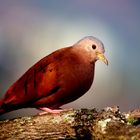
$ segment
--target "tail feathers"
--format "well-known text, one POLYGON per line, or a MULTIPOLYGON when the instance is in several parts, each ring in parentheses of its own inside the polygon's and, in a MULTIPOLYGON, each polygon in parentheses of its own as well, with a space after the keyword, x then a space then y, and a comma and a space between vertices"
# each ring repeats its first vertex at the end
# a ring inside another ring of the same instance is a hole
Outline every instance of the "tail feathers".
POLYGON ((20 108, 24 108, 25 106, 17 104, 7 104, 3 98, 1 101, 0 99, 0 115, 2 115, 11 111, 16 110, 20 108))
POLYGON ((0 115, 1 115, 7 112, 5 111, 7 110, 3 109, 2 104, 3 106, 3 100, 0 100, 0 115))
POLYGON ((7 112, 5 109, 1 109, 0 107, 0 115, 1 115, 7 112))
POLYGON ((11 109, 10 109, 6 107, 5 108, 4 100, 0 100, 0 115, 2 115, 6 113, 11 111, 11 109))

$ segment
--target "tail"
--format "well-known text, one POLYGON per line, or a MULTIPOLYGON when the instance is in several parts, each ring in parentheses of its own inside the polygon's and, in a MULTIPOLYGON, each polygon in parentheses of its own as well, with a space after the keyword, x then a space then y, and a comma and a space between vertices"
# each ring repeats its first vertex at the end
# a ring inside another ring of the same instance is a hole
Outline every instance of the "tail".
POLYGON ((6 110, 2 109, 0 109, 0 115, 4 115, 2 114, 6 113, 6 110))
POLYGON ((0 100, 0 115, 1 115, 7 112, 2 106, 3 104, 3 100, 0 100))
POLYGON ((7 104, 3 98, 1 101, 0 99, 0 115, 2 115, 6 113, 10 112, 14 110, 20 109, 21 108, 25 108, 26 106, 25 105, 15 104, 7 104))

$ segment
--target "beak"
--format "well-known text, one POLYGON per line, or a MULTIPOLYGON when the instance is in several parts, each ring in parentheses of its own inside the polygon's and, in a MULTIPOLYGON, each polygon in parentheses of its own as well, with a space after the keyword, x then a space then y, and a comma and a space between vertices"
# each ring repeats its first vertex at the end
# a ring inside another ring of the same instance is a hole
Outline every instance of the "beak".
POLYGON ((104 55, 103 53, 97 52, 96 51, 97 58, 102 61, 107 65, 108 65, 108 61, 104 55))

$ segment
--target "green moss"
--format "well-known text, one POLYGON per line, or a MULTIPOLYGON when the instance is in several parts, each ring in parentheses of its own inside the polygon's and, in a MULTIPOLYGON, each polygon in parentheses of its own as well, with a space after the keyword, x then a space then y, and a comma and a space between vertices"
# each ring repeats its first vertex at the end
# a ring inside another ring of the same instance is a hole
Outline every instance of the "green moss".
POLYGON ((127 120, 128 123, 132 125, 137 125, 139 123, 139 119, 137 119, 133 117, 128 117, 127 120))

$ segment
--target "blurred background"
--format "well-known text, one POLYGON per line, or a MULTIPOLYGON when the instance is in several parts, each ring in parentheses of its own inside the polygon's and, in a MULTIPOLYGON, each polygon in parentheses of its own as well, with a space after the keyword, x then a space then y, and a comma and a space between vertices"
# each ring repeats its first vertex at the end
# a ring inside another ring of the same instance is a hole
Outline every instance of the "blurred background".
MULTIPOLYGON (((105 54, 109 61, 109 66, 104 65, 101 61, 96 62, 96 69, 94 82, 92 88, 84 96, 73 102, 62 107, 65 108, 95 108, 101 109, 107 106, 119 105, 122 112, 125 111, 140 107, 140 33, 140 1, 136 0, 108 0, 104 1, 100 0, 70 0, 72 1, 60 0, 57 3, 56 0, 47 1, 45 0, 26 0, 22 1, 16 0, 0 0, 0 98, 2 98, 7 89, 30 67, 39 60, 53 51, 60 48, 72 45, 80 39, 86 36, 94 36, 100 39, 104 44, 106 50, 105 54)), ((38 111, 35 109, 23 109, 11 112, 0 117, 2 119, 20 116, 35 115, 38 111)))

